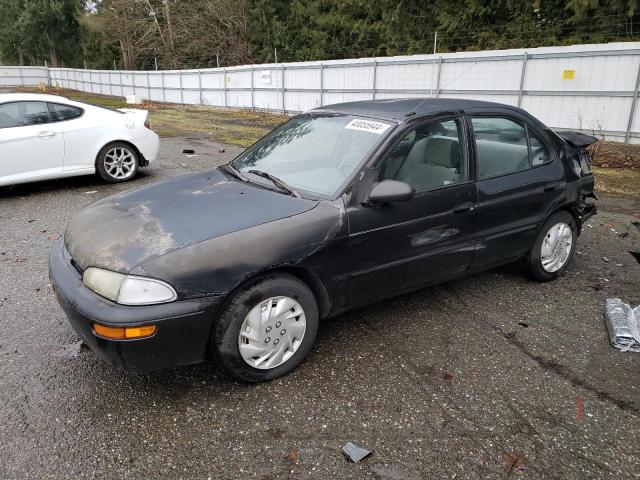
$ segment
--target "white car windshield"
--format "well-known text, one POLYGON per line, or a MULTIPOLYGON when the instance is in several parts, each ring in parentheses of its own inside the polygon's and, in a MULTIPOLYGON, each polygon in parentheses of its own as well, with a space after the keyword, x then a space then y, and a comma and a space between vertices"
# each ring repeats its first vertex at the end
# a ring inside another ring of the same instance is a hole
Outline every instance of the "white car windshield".
POLYGON ((335 195, 369 154, 387 135, 391 130, 392 124, 383 121, 347 115, 324 113, 312 113, 298 116, 275 130, 251 147, 233 162, 233 166, 249 178, 252 170, 267 173, 281 180, 294 189, 330 198, 335 195))

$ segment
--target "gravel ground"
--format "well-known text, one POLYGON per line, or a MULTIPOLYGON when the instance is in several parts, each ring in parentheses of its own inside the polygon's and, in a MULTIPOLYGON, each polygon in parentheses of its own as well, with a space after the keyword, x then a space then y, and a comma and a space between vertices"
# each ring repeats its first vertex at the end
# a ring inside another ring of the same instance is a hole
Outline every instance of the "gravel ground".
POLYGON ((513 267, 501 268, 353 311, 322 323, 314 350, 296 372, 267 384, 249 387, 227 379, 215 364, 204 364, 144 374, 116 372, 84 348, 76 358, 56 357, 59 347, 77 341, 48 285, 47 260, 50 247, 76 210, 99 198, 151 182, 207 168, 232 158, 239 150, 228 146, 225 154, 208 138, 162 139, 162 158, 131 183, 111 186, 89 177, 0 189, 0 478, 381 478, 385 479, 452 478, 506 478, 510 473, 517 478, 632 478, 640 476, 640 383, 640 354, 619 352, 609 345, 602 315, 604 300, 615 295, 634 305, 640 303, 640 264, 627 252, 640 250, 640 231, 629 223, 640 218, 640 201, 606 198, 600 201, 601 213, 590 221, 579 240, 578 253, 565 275, 555 283, 537 284, 524 279, 513 267), (345 441, 352 441, 375 452, 359 464, 349 463, 340 451, 345 441), (181 149, 193 148, 198 155, 188 158, 181 149))

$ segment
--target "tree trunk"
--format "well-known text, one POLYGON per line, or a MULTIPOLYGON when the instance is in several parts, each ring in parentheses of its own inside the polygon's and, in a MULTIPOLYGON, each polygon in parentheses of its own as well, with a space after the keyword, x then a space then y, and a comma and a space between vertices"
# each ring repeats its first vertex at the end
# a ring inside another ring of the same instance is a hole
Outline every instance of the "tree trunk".
POLYGON ((57 53, 54 47, 50 47, 50 57, 51 67, 55 68, 60 66, 59 65, 59 58, 57 53))

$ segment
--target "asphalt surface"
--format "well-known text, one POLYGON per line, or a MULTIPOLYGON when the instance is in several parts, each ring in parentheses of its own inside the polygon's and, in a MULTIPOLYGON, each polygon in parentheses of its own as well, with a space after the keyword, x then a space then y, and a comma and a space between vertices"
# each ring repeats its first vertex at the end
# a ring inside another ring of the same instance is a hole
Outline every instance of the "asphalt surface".
POLYGON ((75 212, 94 200, 147 183, 208 168, 232 158, 240 150, 203 139, 162 139, 162 158, 133 182, 112 186, 91 177, 71 179, 0 189, 0 478, 372 478, 395 479, 468 478, 637 478, 640 474, 640 354, 619 352, 609 345, 603 318, 604 299, 617 296, 634 305, 640 304, 640 265, 628 251, 640 251, 640 231, 629 223, 640 218, 640 201, 604 199, 600 202, 601 213, 586 226, 570 269, 557 282, 536 285, 510 266, 462 279, 359 309, 322 323, 314 350, 292 374, 264 385, 248 386, 229 380, 214 363, 141 374, 114 371, 84 347, 75 358, 59 348, 77 341, 48 283, 47 258, 51 246, 75 212), (374 452, 358 465, 347 461, 340 449, 349 440, 374 452), (186 157, 181 149, 193 148, 198 156, 186 157))

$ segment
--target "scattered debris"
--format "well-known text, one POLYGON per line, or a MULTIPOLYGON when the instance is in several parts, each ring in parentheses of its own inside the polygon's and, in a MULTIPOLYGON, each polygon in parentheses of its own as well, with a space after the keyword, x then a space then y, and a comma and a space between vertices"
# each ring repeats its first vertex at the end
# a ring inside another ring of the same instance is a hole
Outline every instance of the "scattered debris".
POLYGON ((453 375, 451 373, 447 372, 445 372, 442 376, 444 380, 449 381, 453 379, 453 375))
POLYGON ((603 290, 604 287, 602 285, 596 284, 595 285, 591 285, 588 287, 596 291, 600 291, 603 290))
POLYGON ((298 451, 294 449, 290 449, 287 453, 287 456, 291 462, 292 465, 296 464, 298 455, 298 451))
POLYGON ((608 298, 605 304, 605 318, 610 340, 612 346, 623 351, 629 351, 640 352, 640 306, 633 309, 618 298, 608 298))
POLYGON ((48 240, 52 241, 56 241, 60 239, 60 234, 55 234, 47 237, 48 240))
POLYGON ((602 259, 603 261, 608 263, 609 261, 610 263, 610 259, 608 257, 604 257, 603 255, 602 259))
POLYGON ((640 230, 640 221, 633 221, 635 222, 631 222, 631 224, 640 230))
POLYGON ((358 446, 351 442, 347 442, 342 448, 343 452, 352 462, 357 463, 363 459, 371 454, 372 452, 368 450, 358 446))
POLYGON ((225 151, 225 148, 220 148, 218 151, 218 153, 225 153, 226 149, 225 151))
POLYGON ((98 191, 96 190, 90 190, 92 191, 87 191, 83 193, 85 194, 91 194, 98 193, 98 191))
POLYGON ((77 358, 80 352, 83 345, 83 340, 78 341, 70 344, 64 345, 59 346, 53 350, 52 355, 56 357, 65 358, 77 358))
POLYGON ((621 263, 619 263, 614 264, 618 267, 622 267, 625 265, 621 263))
POLYGON ((502 454, 502 458, 505 464, 505 468, 508 479, 515 472, 522 472, 526 470, 526 466, 525 465, 526 459, 523 454, 518 452, 509 453, 505 452, 502 454))
POLYGON ((524 322, 520 322, 517 324, 526 328, 528 328, 529 324, 528 326, 528 323, 524 322))
POLYGON ((582 418, 582 401, 581 397, 578 397, 577 400, 577 405, 576 422, 579 423, 581 422, 582 418))
POLYGON ((635 258, 638 263, 640 263, 640 252, 633 251, 629 251, 630 254, 635 258))
POLYGON ((26 261, 28 259, 25 257, 19 256, 15 258, 15 263, 22 263, 26 261))
POLYGON ((514 338, 516 334, 515 330, 504 334, 505 337, 508 338, 514 338))
POLYGON ((35 219, 31 219, 27 221, 27 223, 31 223, 35 222, 35 219))
POLYGON ((624 238, 628 237, 629 233, 625 231, 626 232, 621 232, 617 235, 621 238, 624 238))
POLYGON ((197 156, 196 154, 185 154, 186 157, 191 158, 197 156))
POLYGON ((183 149, 182 153, 187 154, 194 154, 195 152, 195 150, 191 149, 183 149))

